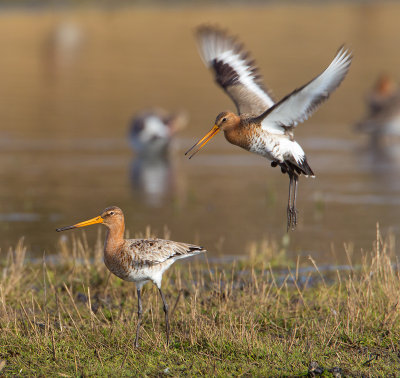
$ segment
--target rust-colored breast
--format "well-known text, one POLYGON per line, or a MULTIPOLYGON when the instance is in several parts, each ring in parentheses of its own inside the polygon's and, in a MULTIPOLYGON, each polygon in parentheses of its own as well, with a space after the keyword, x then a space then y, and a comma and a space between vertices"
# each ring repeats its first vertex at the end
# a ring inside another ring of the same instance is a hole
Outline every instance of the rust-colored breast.
POLYGON ((224 131, 225 138, 232 144, 236 145, 247 150, 249 150, 251 143, 252 137, 254 133, 254 125, 251 124, 244 120, 242 120, 236 127, 228 129, 224 131))
POLYGON ((125 244, 122 245, 115 249, 111 251, 105 251, 104 260, 105 264, 110 271, 117 276, 123 279, 125 279, 130 273, 134 264, 134 255, 127 250, 125 244))

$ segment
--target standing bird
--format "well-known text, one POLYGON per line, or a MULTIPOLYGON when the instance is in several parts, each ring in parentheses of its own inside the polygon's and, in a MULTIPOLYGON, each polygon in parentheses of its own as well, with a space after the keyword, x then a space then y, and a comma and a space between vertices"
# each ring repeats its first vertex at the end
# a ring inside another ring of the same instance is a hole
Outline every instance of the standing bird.
POLYGON ((289 175, 289 193, 287 211, 287 230, 294 230, 297 224, 297 216, 296 203, 298 178, 302 174, 315 177, 301 146, 294 139, 294 128, 309 117, 323 101, 327 99, 332 91, 338 87, 348 72, 352 58, 351 53, 342 47, 326 70, 307 84, 294 91, 276 103, 262 83, 262 79, 250 55, 236 39, 217 27, 207 26, 200 26, 197 31, 198 44, 201 56, 206 66, 212 69, 216 81, 234 102, 237 108, 239 115, 229 112, 223 112, 218 115, 213 129, 187 151, 185 155, 194 149, 189 158, 193 157, 205 144, 221 130, 229 142, 254 153, 261 155, 271 161, 271 167, 280 166, 282 173, 289 175))
POLYGON ((381 75, 366 98, 367 114, 356 124, 355 131, 364 133, 370 135, 370 148, 383 153, 387 153, 386 146, 382 143, 385 136, 389 137, 400 136, 400 91, 399 86, 389 75, 381 75))
POLYGON ((139 346, 140 327, 142 316, 141 290, 144 284, 148 281, 152 281, 157 287, 160 293, 163 303, 163 307, 165 315, 167 344, 169 344, 169 327, 168 306, 161 288, 162 274, 178 259, 189 257, 207 251, 200 246, 160 239, 124 239, 124 232, 125 228, 124 215, 121 209, 114 206, 105 209, 100 216, 69 226, 56 229, 58 232, 99 223, 104 224, 108 229, 105 242, 104 251, 104 260, 105 264, 110 271, 118 277, 126 281, 135 282, 137 290, 138 302, 138 319, 135 342, 135 347, 139 346))

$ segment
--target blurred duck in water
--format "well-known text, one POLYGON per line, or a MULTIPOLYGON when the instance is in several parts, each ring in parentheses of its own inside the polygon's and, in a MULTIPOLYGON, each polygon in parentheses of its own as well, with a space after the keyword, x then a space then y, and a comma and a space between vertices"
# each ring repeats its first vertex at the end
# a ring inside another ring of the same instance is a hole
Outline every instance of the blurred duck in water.
POLYGON ((186 126, 188 119, 187 115, 183 112, 170 113, 162 109, 149 109, 138 113, 134 118, 131 125, 130 134, 131 144, 136 154, 131 166, 131 182, 134 189, 144 194, 145 200, 150 206, 157 207, 161 205, 166 195, 173 186, 173 171, 169 157, 169 153, 175 134, 186 126))
POLYGON ((356 125, 356 131, 370 135, 370 147, 378 149, 382 149, 382 141, 385 136, 400 136, 400 90, 397 83, 388 75, 381 75, 378 79, 370 93, 366 96, 367 114, 356 125))

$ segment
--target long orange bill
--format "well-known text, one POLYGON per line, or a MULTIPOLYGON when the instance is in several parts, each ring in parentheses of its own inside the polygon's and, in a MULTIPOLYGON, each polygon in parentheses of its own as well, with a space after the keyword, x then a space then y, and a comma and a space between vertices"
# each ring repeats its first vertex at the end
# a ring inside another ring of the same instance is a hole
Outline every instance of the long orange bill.
POLYGON ((104 219, 100 216, 93 218, 86 221, 81 222, 71 226, 68 226, 56 229, 57 232, 59 232, 67 230, 76 228, 81 227, 89 226, 90 225, 99 223, 103 223, 104 219))
POLYGON ((185 155, 186 155, 196 147, 198 146, 198 148, 189 156, 189 160, 208 143, 220 130, 218 126, 214 125, 214 127, 201 139, 186 152, 185 155))

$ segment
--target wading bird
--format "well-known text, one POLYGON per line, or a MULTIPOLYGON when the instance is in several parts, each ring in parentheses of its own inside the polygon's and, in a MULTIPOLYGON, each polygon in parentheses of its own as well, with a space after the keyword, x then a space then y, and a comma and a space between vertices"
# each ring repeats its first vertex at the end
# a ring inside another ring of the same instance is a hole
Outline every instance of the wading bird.
POLYGON ((100 216, 69 226, 56 229, 58 232, 99 223, 104 224, 108 229, 104 249, 104 260, 105 264, 110 271, 118 277, 126 281, 135 282, 137 290, 138 302, 138 319, 135 342, 135 347, 139 346, 140 327, 142 316, 141 290, 143 286, 147 281, 151 281, 157 286, 163 302, 163 307, 165 315, 167 344, 169 344, 169 327, 168 306, 163 292, 161 288, 161 284, 163 273, 178 259, 189 257, 207 251, 200 246, 160 239, 124 239, 124 232, 125 228, 124 215, 120 208, 113 206, 105 209, 100 216))
POLYGON ((367 113, 356 125, 356 131, 370 135, 370 147, 376 150, 380 150, 385 154, 386 146, 381 141, 386 137, 400 136, 400 90, 398 84, 389 76, 385 75, 381 75, 370 92, 366 97, 367 113))
POLYGON ((152 157, 166 157, 170 145, 173 138, 177 132, 185 128, 188 121, 188 117, 186 113, 182 111, 173 113, 160 108, 153 108, 144 110, 135 115, 132 121, 130 129, 130 138, 132 147, 139 156, 152 157))
POLYGON ((236 39, 217 27, 207 26, 198 27, 197 35, 200 54, 206 66, 212 69, 216 81, 224 90, 236 105, 239 115, 229 112, 222 112, 216 118, 214 127, 190 149, 186 153, 193 151, 189 158, 195 154, 220 131, 224 131, 225 138, 231 143, 257 154, 261 155, 271 161, 271 167, 280 166, 282 173, 289 175, 289 193, 287 211, 287 229, 295 229, 297 222, 296 200, 298 179, 301 174, 315 177, 301 146, 294 139, 294 128, 301 122, 305 121, 342 81, 347 73, 351 63, 352 57, 348 50, 342 47, 326 70, 307 84, 295 90, 276 103, 263 85, 262 80, 254 63, 249 54, 236 39))
POLYGON ((132 147, 135 152, 135 156, 132 162, 130 172, 130 177, 133 189, 143 195, 147 204, 154 207, 160 207, 167 198, 169 194, 173 192, 177 185, 174 168, 174 161, 171 157, 171 152, 176 144, 176 135, 180 130, 184 129, 188 121, 188 115, 185 111, 171 112, 167 111, 161 108, 150 108, 138 112, 134 117, 131 123, 129 135, 132 147))

